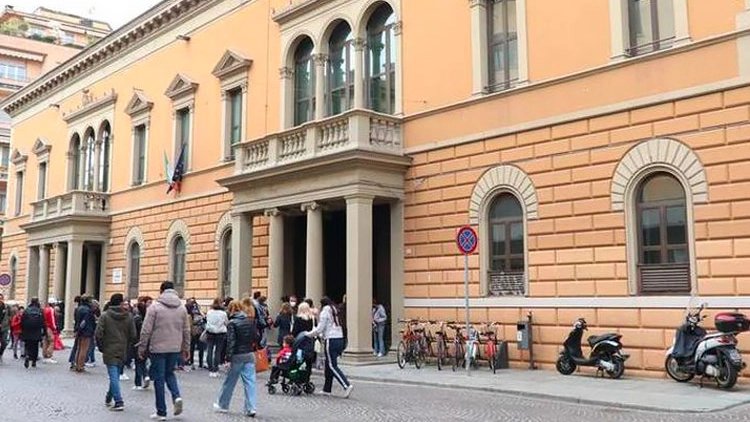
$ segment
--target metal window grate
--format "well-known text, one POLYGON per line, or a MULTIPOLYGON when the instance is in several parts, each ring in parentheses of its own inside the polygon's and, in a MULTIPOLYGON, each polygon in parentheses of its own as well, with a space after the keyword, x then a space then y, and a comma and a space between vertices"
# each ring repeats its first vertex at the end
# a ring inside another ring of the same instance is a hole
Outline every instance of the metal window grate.
POLYGON ((494 272, 490 271, 489 274, 489 293, 493 296, 524 296, 526 282, 525 273, 494 272))
POLYGON ((690 275, 690 269, 689 264, 667 264, 639 265, 640 287, 640 293, 646 295, 671 294, 689 294, 691 290, 690 275))

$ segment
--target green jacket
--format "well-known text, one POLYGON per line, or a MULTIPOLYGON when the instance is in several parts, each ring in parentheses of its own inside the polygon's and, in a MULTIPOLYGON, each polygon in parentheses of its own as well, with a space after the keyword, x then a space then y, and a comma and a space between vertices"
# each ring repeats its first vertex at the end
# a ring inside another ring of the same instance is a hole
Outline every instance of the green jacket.
POLYGON ((98 321, 95 336, 97 345, 103 356, 104 363, 107 365, 122 365, 126 361, 130 348, 134 345, 136 337, 135 325, 131 314, 119 306, 110 308, 102 315, 98 321))

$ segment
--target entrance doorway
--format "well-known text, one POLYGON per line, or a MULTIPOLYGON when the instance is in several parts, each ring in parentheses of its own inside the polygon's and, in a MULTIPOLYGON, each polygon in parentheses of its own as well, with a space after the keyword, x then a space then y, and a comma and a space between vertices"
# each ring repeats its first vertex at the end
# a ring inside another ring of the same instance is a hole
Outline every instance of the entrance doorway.
POLYGON ((380 204, 373 207, 373 273, 372 277, 373 283, 373 289, 372 296, 381 304, 385 307, 388 317, 385 332, 385 339, 386 347, 390 349, 391 341, 392 312, 391 305, 391 257, 390 204, 380 204))
POLYGON ((324 282, 324 294, 337 303, 341 303, 346 292, 346 214, 345 210, 332 210, 323 212, 323 236, 324 282))

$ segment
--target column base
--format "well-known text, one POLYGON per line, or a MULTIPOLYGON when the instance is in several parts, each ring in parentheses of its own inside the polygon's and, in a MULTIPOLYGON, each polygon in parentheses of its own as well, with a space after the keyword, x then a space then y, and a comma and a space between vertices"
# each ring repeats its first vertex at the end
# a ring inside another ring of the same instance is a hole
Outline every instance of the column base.
POLYGON ((385 356, 381 357, 374 356, 372 352, 353 352, 345 351, 339 361, 342 365, 357 366, 366 366, 377 365, 392 364, 396 362, 396 353, 389 353, 385 356))

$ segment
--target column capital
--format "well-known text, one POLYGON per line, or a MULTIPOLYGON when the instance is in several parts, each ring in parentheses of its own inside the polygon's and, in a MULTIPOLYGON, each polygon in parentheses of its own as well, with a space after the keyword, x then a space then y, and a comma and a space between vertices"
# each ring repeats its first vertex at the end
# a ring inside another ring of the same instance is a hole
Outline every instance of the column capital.
POLYGON ((272 208, 264 211, 264 216, 269 217, 276 217, 281 216, 284 214, 277 208, 272 208))
POLYGON ((286 67, 282 67, 279 69, 279 73, 280 79, 285 80, 289 80, 293 78, 294 71, 291 67, 285 66, 286 67))
POLYGON ((374 200, 375 196, 373 195, 357 193, 358 194, 353 194, 345 196, 345 199, 347 203, 372 203, 374 200))
POLYGON ((309 202, 303 203, 301 205, 301 210, 304 212, 313 212, 317 210, 322 209, 322 205, 320 203, 313 201, 309 202))
POLYGON ((319 54, 315 54, 312 56, 314 64, 317 66, 325 66, 325 63, 326 65, 328 59, 328 55, 323 53, 317 53, 319 54))
POLYGON ((470 8, 477 7, 486 7, 487 5, 487 0, 468 0, 469 6, 470 8))
POLYGON ((395 36, 400 36, 402 32, 403 26, 403 21, 399 20, 400 21, 395 22, 393 26, 393 31, 395 36))
POLYGON ((39 245, 40 251, 43 250, 49 250, 51 246, 52 245, 46 244, 41 244, 43 245, 39 245))
POLYGON ((352 43, 354 47, 355 51, 363 51, 365 48, 367 43, 365 39, 363 38, 356 38, 352 43))

